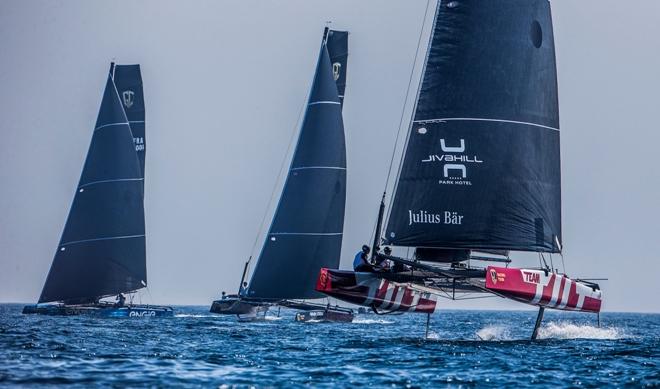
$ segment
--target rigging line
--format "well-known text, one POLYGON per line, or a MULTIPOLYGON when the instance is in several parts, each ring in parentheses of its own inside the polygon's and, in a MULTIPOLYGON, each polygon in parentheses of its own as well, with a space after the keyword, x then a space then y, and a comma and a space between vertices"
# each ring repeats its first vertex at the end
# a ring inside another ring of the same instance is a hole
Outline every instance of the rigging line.
POLYGON ((423 33, 425 27, 431 0, 427 0, 422 26, 420 30, 417 47, 414 58, 409 78, 408 86, 406 92, 405 98, 400 117, 400 120, 389 165, 384 191, 386 191, 390 178, 397 147, 403 125, 406 107, 408 102, 411 87, 414 76, 414 72, 417 65, 417 61, 422 41, 423 33))
POLYGON ((549 255, 551 263, 552 271, 552 273, 555 273, 554 263, 553 262, 552 253, 549 254, 549 255))

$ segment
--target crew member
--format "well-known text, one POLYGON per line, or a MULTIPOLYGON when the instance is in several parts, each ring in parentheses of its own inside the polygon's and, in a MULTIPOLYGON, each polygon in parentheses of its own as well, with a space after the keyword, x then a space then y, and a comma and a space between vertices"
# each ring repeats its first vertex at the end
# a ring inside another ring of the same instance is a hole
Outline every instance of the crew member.
POLYGON ((247 282, 243 282, 240 288, 239 289, 239 296, 242 296, 247 293, 247 282))
POLYGON ((221 298, 223 300, 227 298, 226 293, 225 291, 222 291, 221 298))
POLYGON ((125 303, 126 298, 125 297, 121 292, 116 298, 117 301, 116 306, 119 307, 123 307, 125 303))
MULTIPOLYGON (((379 255, 377 255, 376 258, 376 268, 381 271, 390 271, 390 261, 386 258, 379 255)), ((383 251, 385 255, 391 255, 391 248, 386 246, 383 251)))
POLYGON ((359 272, 373 272, 373 266, 369 263, 369 259, 368 255, 370 251, 369 246, 363 244, 362 250, 357 253, 354 259, 353 265, 354 271, 359 272))

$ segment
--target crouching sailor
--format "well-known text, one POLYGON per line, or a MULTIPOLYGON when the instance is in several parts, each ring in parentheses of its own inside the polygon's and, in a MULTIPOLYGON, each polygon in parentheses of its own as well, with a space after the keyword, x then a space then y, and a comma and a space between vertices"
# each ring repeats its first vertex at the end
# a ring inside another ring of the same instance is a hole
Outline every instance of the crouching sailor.
POLYGON ((368 245, 363 245, 362 250, 357 253, 354 259, 353 265, 354 271, 359 272, 373 272, 373 266, 369 262, 368 256, 370 249, 368 245))

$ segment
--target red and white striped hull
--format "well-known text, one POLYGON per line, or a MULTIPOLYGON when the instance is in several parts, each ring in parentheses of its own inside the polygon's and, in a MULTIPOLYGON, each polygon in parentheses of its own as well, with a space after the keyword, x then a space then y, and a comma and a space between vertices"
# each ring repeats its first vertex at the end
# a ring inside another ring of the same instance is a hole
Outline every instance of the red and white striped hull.
POLYGON ((602 302, 602 292, 585 283, 571 279, 564 275, 551 273, 540 270, 512 268, 489 266, 486 270, 486 281, 485 286, 488 290, 505 297, 529 304, 553 309, 583 311, 596 313, 600 311, 602 302))
POLYGON ((426 313, 433 313, 436 307, 437 297, 424 287, 407 283, 399 283, 379 278, 372 273, 335 270, 322 267, 317 281, 316 290, 337 299, 358 305, 372 307, 380 311, 391 312, 396 311, 426 313))

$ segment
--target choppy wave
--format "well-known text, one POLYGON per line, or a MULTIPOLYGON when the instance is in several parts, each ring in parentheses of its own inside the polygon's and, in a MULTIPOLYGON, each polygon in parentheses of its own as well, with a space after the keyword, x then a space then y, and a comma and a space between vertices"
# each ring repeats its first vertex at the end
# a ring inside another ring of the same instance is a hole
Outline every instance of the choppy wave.
POLYGON ((482 328, 478 330, 475 334, 479 340, 492 341, 511 340, 512 338, 510 330, 507 326, 501 325, 490 325, 482 328))
POLYGON ((105 319, 86 317, 47 317, 21 314, 22 305, 0 305, 0 386, 70 385, 80 387, 136 386, 155 387, 235 387, 254 386, 299 387, 395 386, 428 387, 463 386, 534 387, 540 383, 547 387, 584 386, 659 386, 656 358, 660 349, 660 315, 601 314, 603 328, 593 327, 592 317, 571 313, 548 312, 540 332, 541 342, 529 341, 537 313, 530 311, 445 311, 433 316, 426 336, 427 315, 357 315, 355 325, 340 323, 311 325, 295 322, 293 310, 283 309, 279 318, 269 313, 266 321, 241 322, 233 315, 215 315, 208 312, 208 307, 176 307, 177 318, 129 319, 105 319), (576 358, 576 350, 591 350, 588 358, 576 358))
POLYGON ((567 322, 551 322, 546 325, 541 326, 538 337, 541 339, 584 339, 607 340, 614 340, 627 337, 622 329, 615 327, 597 327, 589 325, 574 324, 567 322))

